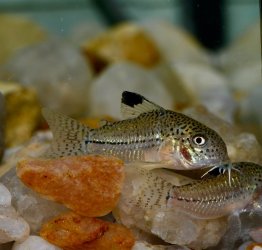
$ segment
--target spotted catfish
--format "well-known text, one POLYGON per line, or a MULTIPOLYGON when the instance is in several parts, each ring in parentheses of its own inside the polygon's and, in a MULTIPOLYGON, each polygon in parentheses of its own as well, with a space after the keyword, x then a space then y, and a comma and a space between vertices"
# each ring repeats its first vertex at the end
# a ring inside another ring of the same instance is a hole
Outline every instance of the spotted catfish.
POLYGON ((51 148, 51 156, 56 157, 71 155, 94 154, 112 155, 120 158, 126 162, 146 162, 153 166, 158 166, 176 169, 192 169, 201 168, 205 166, 215 166, 229 161, 226 146, 223 140, 216 132, 195 120, 183 114, 165 109, 136 93, 126 91, 122 93, 122 99, 121 110, 126 119, 124 120, 111 123, 107 123, 99 128, 92 129, 64 115, 56 113, 47 109, 43 109, 43 114, 49 125, 53 133, 54 139, 51 148))
MULTIPOLYGON (((126 167, 128 180, 132 179, 136 186, 133 186, 127 182, 127 187, 123 187, 130 190, 130 186, 134 187, 130 195, 121 198, 127 202, 129 206, 133 206, 148 210, 155 209, 165 209, 178 210, 191 216, 198 219, 213 219, 225 216, 233 213, 237 214, 242 211, 251 211, 254 209, 261 209, 262 179, 262 166, 249 162, 236 162, 231 164, 236 171, 232 172, 231 184, 225 174, 221 174, 204 179, 198 180, 190 180, 173 173, 171 177, 169 173, 164 172, 168 170, 149 170, 135 165, 130 168, 126 167), (181 181, 176 183, 177 179, 181 181)), ((226 168, 229 166, 221 166, 221 168, 226 168)))
POLYGON ((167 196, 169 205, 180 209, 184 212, 198 218, 210 219, 220 217, 236 211, 240 211, 248 205, 252 203, 252 200, 259 201, 261 196, 262 180, 262 166, 249 162, 237 162, 231 164, 232 168, 236 170, 232 174, 230 181, 228 179, 226 175, 220 174, 219 176, 208 179, 196 181, 192 183, 177 187, 173 185, 167 196))

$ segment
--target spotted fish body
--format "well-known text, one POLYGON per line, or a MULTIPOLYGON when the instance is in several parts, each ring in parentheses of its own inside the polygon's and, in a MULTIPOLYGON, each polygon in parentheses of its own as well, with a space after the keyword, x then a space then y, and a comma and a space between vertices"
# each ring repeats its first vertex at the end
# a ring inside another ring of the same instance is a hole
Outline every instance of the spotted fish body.
POLYGON ((197 180, 185 185, 180 186, 176 186, 169 181, 163 178, 153 171, 149 171, 141 168, 136 168, 143 181, 137 189, 138 190, 133 200, 130 200, 130 204, 139 207, 147 209, 161 208, 176 209, 198 219, 212 219, 224 216, 244 208, 250 203, 255 194, 261 192, 262 182, 262 166, 253 163, 245 162, 241 162, 237 163, 233 163, 233 167, 240 171, 233 171, 232 173, 231 186, 226 174, 220 174, 219 176, 208 179, 197 180))
POLYGON ((59 156, 89 154, 100 154, 117 156, 127 162, 139 161, 142 162, 165 163, 175 169, 189 169, 220 164, 229 160, 225 143, 216 132, 202 124, 180 113, 167 110, 149 101, 143 97, 137 94, 129 92, 124 92, 122 96, 122 112, 128 119, 108 124, 96 129, 91 129, 68 117, 46 109, 43 110, 43 114, 49 124, 54 136, 54 140, 52 146, 52 156, 59 156))
POLYGON ((227 175, 223 174, 209 179, 197 181, 197 182, 178 187, 173 187, 170 194, 170 201, 176 207, 180 207, 185 212, 200 218, 214 218, 222 216, 245 207, 252 199, 254 192, 262 188, 262 166, 252 163, 242 162, 232 164, 235 169, 232 173, 231 180, 231 184, 229 181, 227 175))

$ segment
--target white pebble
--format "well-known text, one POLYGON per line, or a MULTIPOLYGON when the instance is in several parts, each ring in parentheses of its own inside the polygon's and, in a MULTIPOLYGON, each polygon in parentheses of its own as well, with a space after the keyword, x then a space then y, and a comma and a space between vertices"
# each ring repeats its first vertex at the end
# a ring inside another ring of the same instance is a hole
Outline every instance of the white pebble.
POLYGON ((17 242, 13 245, 12 250, 49 250, 58 250, 62 249, 51 244, 42 238, 38 236, 29 236, 24 242, 20 243, 17 242))
POLYGON ((28 223, 21 217, 20 218, 13 207, 6 207, 0 206, 0 244, 2 243, 6 243, 12 241, 23 241, 29 236, 30 230, 28 223))
POLYGON ((121 98, 122 91, 126 90, 138 93, 158 104, 168 109, 172 109, 173 105, 173 99, 172 94, 166 87, 164 83, 157 75, 150 71, 131 63, 125 62, 120 62, 111 65, 98 77, 93 81, 90 91, 91 110, 90 111, 93 116, 105 115, 106 114, 116 118, 123 119, 120 108, 121 98))
POLYGON ((11 195, 8 189, 1 183, 0 184, 0 206, 11 206, 11 195))

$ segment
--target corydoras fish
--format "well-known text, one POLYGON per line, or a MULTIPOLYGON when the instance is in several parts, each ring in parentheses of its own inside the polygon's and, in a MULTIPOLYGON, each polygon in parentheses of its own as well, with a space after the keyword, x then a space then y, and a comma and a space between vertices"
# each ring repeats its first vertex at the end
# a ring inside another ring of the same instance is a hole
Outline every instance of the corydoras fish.
POLYGON ((251 201, 255 192, 261 192, 262 182, 262 166, 248 162, 240 162, 236 163, 232 163, 232 167, 238 171, 233 171, 230 182, 226 175, 220 174, 219 176, 208 179, 197 181, 193 183, 178 187, 172 187, 169 194, 169 202, 172 206, 181 208, 185 212, 199 218, 207 218, 207 219, 220 217, 236 211, 238 211, 246 207, 251 201))
POLYGON ((150 170, 140 167, 134 166, 137 178, 141 179, 140 181, 132 180, 136 184, 135 188, 136 192, 128 202, 128 204, 134 206, 145 209, 175 209, 187 214, 194 218, 203 219, 212 219, 228 215, 232 213, 240 212, 248 207, 252 207, 252 200, 259 197, 261 194, 262 182, 262 166, 248 162, 237 162, 231 164, 235 169, 240 171, 232 171, 231 184, 229 182, 227 175, 223 174, 211 178, 198 180, 192 180, 191 182, 181 186, 177 186, 171 183, 171 179, 168 180, 155 170, 150 170))
POLYGON ((226 146, 223 140, 216 132, 195 120, 183 114, 165 109, 138 94, 125 91, 122 95, 121 111, 126 119, 121 121, 106 124, 96 129, 91 129, 77 121, 66 116, 47 109, 43 109, 43 115, 47 121, 53 133, 54 138, 51 148, 51 156, 56 157, 71 155, 94 154, 112 155, 120 158, 126 162, 132 162, 136 161, 156 164, 161 162, 161 166, 177 169, 190 169, 200 168, 204 166, 213 166, 229 161, 226 146))

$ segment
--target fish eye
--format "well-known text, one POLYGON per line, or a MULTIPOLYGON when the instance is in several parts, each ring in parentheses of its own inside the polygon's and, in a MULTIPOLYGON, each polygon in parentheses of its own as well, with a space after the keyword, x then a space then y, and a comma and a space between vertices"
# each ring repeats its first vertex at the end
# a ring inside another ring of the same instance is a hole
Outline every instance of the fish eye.
POLYGON ((206 144, 206 140, 207 141, 205 137, 201 135, 195 135, 193 138, 193 143, 198 146, 202 146, 206 144))

